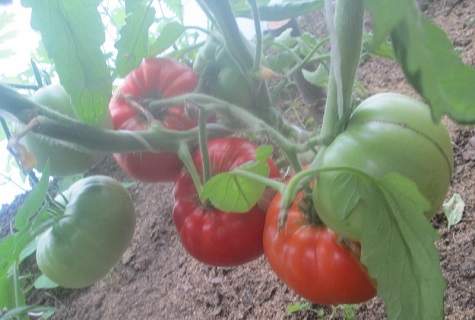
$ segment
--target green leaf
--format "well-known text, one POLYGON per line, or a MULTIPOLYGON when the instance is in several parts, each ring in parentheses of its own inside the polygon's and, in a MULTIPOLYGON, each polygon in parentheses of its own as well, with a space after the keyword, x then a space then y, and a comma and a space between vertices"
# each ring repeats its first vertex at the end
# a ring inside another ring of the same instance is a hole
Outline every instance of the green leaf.
POLYGON ((438 238, 438 234, 424 216, 423 212, 430 208, 430 204, 419 192, 415 184, 408 179, 398 174, 392 173, 380 179, 374 180, 372 184, 366 182, 366 186, 360 195, 365 202, 367 209, 364 213, 364 226, 361 239, 362 251, 361 261, 366 266, 370 276, 378 281, 378 295, 384 300, 388 319, 416 319, 425 320, 444 319, 444 292, 446 284, 440 269, 439 255, 433 242, 438 238))
POLYGON ((374 42, 375 46, 386 40, 386 36, 390 35, 393 45, 397 61, 401 66, 407 79, 417 91, 431 106, 434 119, 438 121, 445 113, 459 123, 466 124, 475 123, 475 108, 472 107, 475 100, 475 69, 463 63, 446 34, 438 27, 422 15, 417 8, 415 1, 409 0, 394 1, 388 0, 367 0, 366 5, 373 17, 375 29, 374 42))
POLYGON ((315 71, 309 71, 304 69, 303 68, 302 73, 305 79, 313 85, 321 87, 326 88, 328 84, 329 76, 327 68, 320 64, 315 71))
POLYGON ((48 190, 49 184, 49 163, 48 161, 41 177, 38 183, 28 195, 24 201, 22 205, 18 210, 15 219, 15 226, 18 230, 22 230, 26 228, 29 221, 32 217, 40 208, 44 202, 48 190))
POLYGON ((5 41, 15 38, 17 34, 17 30, 8 30, 8 27, 13 25, 15 16, 13 13, 3 12, 0 15, 0 44, 4 44, 0 50, 0 59, 8 58, 14 55, 15 51, 9 48, 5 48, 5 41))
POLYGON ((0 310, 7 309, 11 309, 15 307, 14 286, 14 281, 13 277, 5 273, 0 275, 0 310))
POLYGON ((138 67, 142 59, 148 56, 148 31, 154 20, 155 13, 155 9, 144 4, 133 6, 133 10, 127 16, 125 25, 120 29, 120 38, 115 45, 118 50, 116 65, 117 73, 120 77, 124 77, 132 70, 138 67))
POLYGON ((166 0, 165 3, 168 9, 175 14, 176 17, 181 21, 183 21, 184 15, 184 11, 183 4, 181 0, 166 0))
POLYGON ((363 44, 362 44, 364 51, 362 52, 366 52, 365 51, 374 56, 380 56, 388 59, 395 60, 395 56, 394 51, 391 45, 386 41, 387 42, 382 42, 376 47, 372 44, 374 44, 374 35, 371 33, 364 33, 363 36, 363 44))
POLYGON ((416 17, 419 13, 414 0, 401 0, 397 1, 387 0, 366 0, 365 3, 367 10, 371 13, 374 24, 374 47, 378 47, 381 43, 386 42, 388 36, 398 23, 405 18, 416 17))
POLYGON ((101 0, 72 1, 68 0, 31 0, 29 1, 22 1, 22 5, 31 7, 32 11, 31 20, 31 27, 41 32, 41 37, 49 57, 54 60, 55 66, 61 82, 70 96, 77 115, 82 121, 93 124, 100 121, 107 111, 112 89, 112 81, 101 46, 105 39, 104 27, 97 7, 101 0))
POLYGON ((331 187, 331 193, 332 203, 334 204, 335 210, 341 220, 346 219, 355 208, 360 200, 362 190, 364 190, 365 185, 366 181, 362 180, 358 174, 354 173, 349 173, 345 171, 341 171, 336 177, 334 182, 331 187))
POLYGON ((166 24, 163 28, 158 37, 152 44, 150 47, 150 56, 154 56, 158 55, 162 53, 167 49, 171 47, 182 34, 186 29, 183 25, 175 21, 173 21, 166 24))
MULTIPOLYGON (((219 209, 224 211, 236 213, 246 213, 259 201, 266 187, 266 185, 255 180, 236 173, 232 171, 215 175, 205 184, 200 198, 204 201, 209 199, 214 206, 219 209)), ((238 169, 244 170, 250 173, 261 176, 268 177, 270 170, 265 161, 251 161, 239 166, 238 169)))
MULTIPOLYGON (((309 13, 313 11, 317 10, 323 7, 324 1, 322 0, 315 0, 311 1, 296 1, 281 3, 277 3, 272 5, 262 6, 259 7, 259 14, 261 20, 270 21, 276 21, 283 20, 291 18, 295 18, 309 13)), ((252 13, 249 7, 245 8, 235 9, 235 15, 238 17, 252 18, 252 13)))
POLYGON ((450 227, 459 223, 462 219, 465 207, 465 203, 462 198, 460 194, 456 193, 451 197, 451 199, 446 202, 442 205, 443 211, 448 221, 448 228, 450 231, 450 227))
POLYGON ((261 145, 263 146, 259 146, 256 151, 255 156, 256 161, 261 162, 265 162, 271 155, 273 150, 272 146, 268 145, 261 145))
POLYGON ((13 235, 0 239, 0 274, 6 274, 13 264, 17 262, 22 251, 28 245, 31 240, 30 234, 23 230, 13 235))
POLYGON ((50 289, 58 287, 58 284, 47 277, 47 276, 43 274, 39 276, 34 283, 34 287, 37 289, 50 289))

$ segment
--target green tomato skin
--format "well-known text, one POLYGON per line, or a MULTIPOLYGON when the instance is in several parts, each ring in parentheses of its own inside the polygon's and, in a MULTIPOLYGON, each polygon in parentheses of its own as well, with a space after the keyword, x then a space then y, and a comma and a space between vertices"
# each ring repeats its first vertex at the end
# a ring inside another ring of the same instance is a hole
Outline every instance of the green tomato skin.
MULTIPOLYGON (((246 78, 242 73, 238 66, 226 50, 224 46, 218 42, 219 41, 211 36, 207 41, 199 50, 192 69, 202 78, 206 79, 206 91, 212 95, 218 98, 247 109, 253 109, 255 102, 253 89, 246 78), (205 70, 210 67, 214 71, 210 74, 205 70)), ((250 43, 246 42, 249 46, 249 50, 252 50, 250 43)))
MULTIPOLYGON (((128 193, 120 183, 111 178, 104 176, 91 176, 75 182, 64 194, 68 202, 63 217, 53 226, 40 235, 37 239, 37 246, 36 257, 38 266, 45 275, 63 287, 70 288, 81 288, 89 286, 106 275, 119 260, 131 241, 134 233, 136 217, 132 201, 128 193)), ((62 197, 58 197, 60 202, 62 197)))
MULTIPOLYGON (((346 131, 339 135, 324 152, 321 167, 352 167, 375 177, 381 177, 392 172, 398 173, 414 181, 422 195, 430 202, 431 209, 424 213, 428 220, 436 214, 447 194, 453 170, 453 155, 450 137, 442 123, 435 124, 432 120, 429 107, 411 98, 393 93, 375 94, 358 106, 350 118, 346 131)), ((340 216, 336 211, 334 204, 345 200, 332 195, 332 190, 337 183, 338 172, 328 171, 319 173, 313 192, 314 205, 323 222, 338 233, 350 239, 359 241, 363 224, 363 213, 366 209, 364 202, 359 202, 346 219, 341 221, 340 216)))
MULTIPOLYGON (((21 141, 35 156, 37 163, 35 167, 38 171, 42 171, 48 159, 50 160, 50 176, 61 177, 83 173, 98 163, 104 158, 104 154, 95 154, 74 148, 70 145, 61 144, 48 138, 31 133, 27 133, 21 141)), ((78 119, 70 100, 69 96, 63 87, 58 84, 53 84, 39 89, 31 98, 35 102, 74 119, 78 119)), ((108 111, 104 119, 96 126, 106 129, 112 129, 112 119, 108 111)))

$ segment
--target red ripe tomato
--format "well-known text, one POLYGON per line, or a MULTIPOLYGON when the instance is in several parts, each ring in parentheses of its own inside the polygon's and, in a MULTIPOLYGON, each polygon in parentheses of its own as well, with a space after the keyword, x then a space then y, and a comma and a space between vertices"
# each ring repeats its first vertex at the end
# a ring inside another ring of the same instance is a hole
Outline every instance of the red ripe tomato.
MULTIPOLYGON (((173 216, 174 222, 184 248, 195 258, 204 263, 215 266, 234 266, 249 262, 263 255, 262 237, 266 213, 256 205, 248 212, 243 214, 239 213, 225 212, 212 207, 208 204, 202 204, 190 176, 186 171, 182 171, 175 181, 173 193, 175 201, 173 216)), ((230 137, 214 139, 208 142, 208 148, 212 175, 224 172, 228 172, 249 161, 254 160, 257 145, 242 138, 230 137)), ((202 174, 202 159, 201 154, 198 149, 192 157, 200 175, 202 174)), ((271 160, 267 160, 270 170, 269 177, 274 178, 280 178, 279 170, 271 160)))
MULTIPOLYGON (((113 121, 115 130, 139 130, 146 129, 148 125, 143 116, 134 108, 129 105, 123 97, 125 95, 132 95, 136 100, 169 98, 191 92, 197 87, 198 77, 190 67, 175 60, 166 58, 147 58, 141 63, 140 67, 128 74, 122 86, 118 88, 111 100, 109 106, 113 121)), ((141 152, 137 153, 115 153, 114 157, 119 166, 129 175, 141 181, 148 182, 164 182, 173 181, 183 165, 177 155, 172 152, 141 152)), ((197 119, 192 119, 185 114, 184 105, 177 105, 163 110, 158 114, 154 114, 155 118, 159 120, 165 128, 173 130, 187 130, 197 125, 197 119)))
POLYGON ((325 305, 348 304, 354 304, 363 302, 375 296, 376 290, 372 282, 368 277, 364 267, 359 262, 360 246, 355 242, 348 242, 353 250, 340 241, 338 235, 326 227, 309 223, 298 204, 302 196, 302 192, 297 196, 289 212, 286 223, 279 232, 278 227, 278 219, 280 210, 281 194, 277 193, 270 205, 267 214, 264 232, 263 243, 266 257, 271 267, 280 279, 299 295, 314 303, 325 305))

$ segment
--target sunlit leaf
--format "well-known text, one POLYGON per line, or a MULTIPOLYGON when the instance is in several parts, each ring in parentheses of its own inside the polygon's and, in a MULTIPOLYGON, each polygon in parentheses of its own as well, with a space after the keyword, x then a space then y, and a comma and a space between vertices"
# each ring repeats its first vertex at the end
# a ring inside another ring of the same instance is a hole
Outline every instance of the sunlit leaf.
POLYGON ((165 3, 169 10, 173 12, 177 18, 181 21, 183 21, 184 14, 184 10, 182 1, 180 0, 166 0, 165 3))
POLYGON ((160 34, 150 47, 150 56, 155 56, 160 54, 172 46, 176 41, 183 33, 185 31, 185 27, 181 24, 177 22, 173 21, 166 24, 160 33, 160 34))
POLYGON ((124 77, 132 70, 138 67, 142 59, 148 57, 148 32, 150 27, 153 22, 155 14, 155 9, 145 5, 136 5, 126 18, 126 24, 121 29, 120 34, 120 38, 115 45, 118 50, 116 65, 117 72, 120 77, 124 77))
POLYGON ((107 111, 112 89, 112 80, 101 47, 105 40, 104 27, 99 13, 97 9, 100 0, 71 1, 67 0, 23 0, 21 4, 32 8, 31 23, 32 28, 41 32, 42 40, 50 58, 54 61, 61 83, 71 97, 73 105, 78 116, 82 120, 89 123, 95 123, 101 120, 107 111))
POLYGON ((374 20, 374 43, 376 47, 390 36, 392 41, 396 57, 410 83, 432 108, 432 113, 435 120, 439 120, 445 113, 458 122, 466 124, 475 123, 475 108, 472 107, 475 100, 475 69, 463 63, 446 34, 438 27, 419 12, 415 1, 409 0, 394 1, 388 0, 369 0, 365 3, 374 20))

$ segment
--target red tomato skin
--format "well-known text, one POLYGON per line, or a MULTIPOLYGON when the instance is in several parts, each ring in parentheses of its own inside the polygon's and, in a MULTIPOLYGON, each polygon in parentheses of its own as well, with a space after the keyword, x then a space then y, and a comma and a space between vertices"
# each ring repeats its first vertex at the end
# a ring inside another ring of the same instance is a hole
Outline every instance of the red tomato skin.
MULTIPOLYGON (((123 97, 129 95, 138 100, 142 98, 168 98, 191 92, 195 89, 199 79, 190 67, 175 60, 166 58, 149 58, 143 60, 139 68, 135 69, 127 75, 122 86, 118 88, 111 100, 109 106, 115 130, 141 130, 147 128, 147 124, 142 120, 142 116, 132 107, 126 101, 123 97)), ((142 182, 172 182, 184 165, 174 152, 141 152, 139 153, 130 153, 114 154, 117 163, 127 174, 142 182)), ((196 126, 198 121, 195 117, 190 118, 186 113, 183 105, 177 105, 168 108, 156 116, 165 128, 172 130, 187 130, 196 126)))
MULTIPOLYGON (((306 218, 298 206, 302 193, 297 196, 290 210, 286 223, 279 233, 278 228, 278 219, 280 208, 281 194, 277 193, 269 207, 265 225, 263 243, 266 257, 271 267, 278 277, 300 296, 314 303, 324 305, 351 304, 361 303, 374 297, 377 292, 372 280, 368 277, 365 269, 351 251, 338 241, 338 235, 331 230, 323 226, 308 224, 306 218)), ((359 250, 359 244, 354 243, 359 250)))
MULTIPOLYGON (((173 212, 173 219, 182 244, 187 251, 197 260, 212 266, 237 266, 255 260, 263 254, 262 234, 265 222, 265 212, 256 205, 248 212, 244 214, 227 212, 202 205, 190 175, 184 169, 175 180, 173 193, 175 201, 173 212)), ((210 157, 212 175, 223 172, 227 172, 248 161, 253 160, 258 145, 241 138, 230 137, 215 139, 208 142, 208 150, 210 157)), ((202 160, 200 150, 194 153, 193 160, 201 176, 202 173, 202 160)), ((280 172, 272 160, 268 160, 271 178, 280 178, 280 172)))

